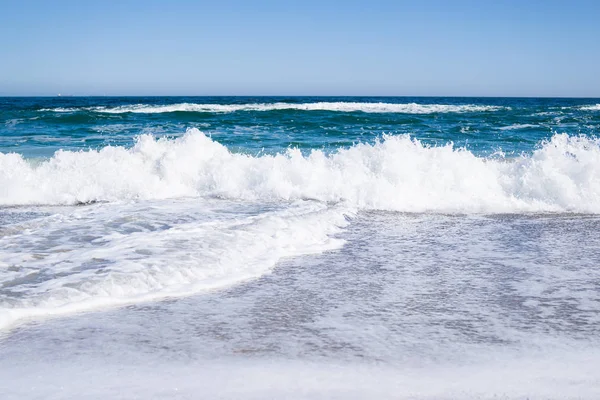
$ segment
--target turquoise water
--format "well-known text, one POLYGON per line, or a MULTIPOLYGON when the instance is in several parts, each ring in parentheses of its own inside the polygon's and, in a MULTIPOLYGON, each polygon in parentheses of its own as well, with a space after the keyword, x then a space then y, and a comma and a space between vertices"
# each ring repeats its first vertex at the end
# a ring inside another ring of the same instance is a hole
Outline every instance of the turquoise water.
POLYGON ((600 399, 600 236, 600 99, 223 97, 79 98, 0 98, 0 391, 5 399, 61 398, 162 399, 217 398, 600 399))

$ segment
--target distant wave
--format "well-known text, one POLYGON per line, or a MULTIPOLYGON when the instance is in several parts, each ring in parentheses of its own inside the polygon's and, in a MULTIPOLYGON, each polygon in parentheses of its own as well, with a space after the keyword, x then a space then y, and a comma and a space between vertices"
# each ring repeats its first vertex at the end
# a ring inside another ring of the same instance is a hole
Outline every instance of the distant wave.
POLYGON ((531 124, 515 124, 511 125, 497 128, 499 130, 516 130, 521 129, 534 128, 539 127, 539 125, 531 124))
POLYGON ((600 104, 596 104, 594 105, 589 105, 580 107, 580 110, 589 111, 600 111, 600 104))
POLYGON ((306 156, 295 148, 281 154, 256 156, 233 153, 196 129, 191 129, 179 139, 156 139, 148 135, 141 135, 133 148, 111 147, 83 152, 59 151, 51 159, 34 165, 17 154, 0 154, 0 204, 9 205, 37 204, 70 204, 137 199, 156 199, 194 196, 267 201, 313 199, 325 202, 344 202, 356 208, 413 212, 583 212, 600 213, 600 140, 581 137, 574 137, 563 134, 553 136, 530 155, 523 155, 509 162, 477 156, 466 150, 449 146, 429 147, 407 136, 390 136, 375 144, 360 144, 329 154, 316 150, 306 156))
POLYGON ((426 114, 437 113, 461 113, 497 111, 510 108, 487 105, 472 105, 423 104, 411 103, 400 104, 392 103, 341 102, 291 103, 273 103, 231 104, 206 104, 184 103, 168 105, 150 105, 142 104, 114 107, 92 107, 43 109, 39 111, 68 112, 89 111, 93 112, 117 114, 124 113, 148 113, 193 112, 220 113, 229 113, 243 111, 264 112, 268 111, 289 110, 312 111, 350 112, 383 113, 426 114))

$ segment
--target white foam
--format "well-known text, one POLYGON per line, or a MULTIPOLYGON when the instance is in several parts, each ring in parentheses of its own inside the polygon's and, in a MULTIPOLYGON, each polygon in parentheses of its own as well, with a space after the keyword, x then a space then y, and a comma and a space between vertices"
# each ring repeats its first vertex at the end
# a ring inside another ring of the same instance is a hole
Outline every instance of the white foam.
POLYGON ((66 314, 105 306, 152 300, 169 296, 180 296, 230 285, 266 274, 283 257, 314 253, 340 247, 344 242, 331 236, 347 223, 346 217, 353 210, 336 208, 313 202, 302 202, 278 211, 263 212, 253 216, 240 217, 238 213, 230 213, 229 219, 206 219, 213 211, 201 208, 197 201, 189 201, 187 207, 178 206, 173 214, 191 218, 190 222, 178 222, 165 210, 140 209, 140 204, 104 205, 71 214, 43 218, 23 229, 5 233, 0 239, 0 283, 11 295, 0 299, 0 329, 26 318, 66 314), (136 221, 144 227, 149 224, 171 226, 167 229, 130 229, 129 225, 136 221), (190 216, 191 211, 200 214, 205 220, 190 216), (139 216, 154 213, 147 222, 139 216))
POLYGON ((589 111, 600 111, 600 104, 594 104, 596 105, 592 105, 584 106, 580 107, 580 110, 589 111))
POLYGON ((149 113, 190 112, 225 113, 244 111, 256 111, 261 112, 283 110, 318 111, 346 112, 387 113, 421 114, 442 113, 486 112, 503 110, 509 108, 497 106, 468 104, 464 105, 432 104, 405 103, 401 104, 395 103, 343 102, 288 103, 279 102, 275 103, 228 104, 206 104, 184 103, 165 105, 153 105, 141 104, 113 107, 61 108, 39 110, 42 111, 66 112, 89 111, 104 113, 149 113))
POLYGON ((497 128, 499 130, 516 130, 521 129, 534 128, 539 127, 539 125, 531 124, 515 124, 511 125, 497 128))
POLYGON ((414 212, 434 211, 443 212, 579 212, 600 213, 600 140, 557 134, 531 154, 508 160, 486 159, 452 146, 428 147, 406 136, 387 137, 375 144, 361 144, 329 154, 316 150, 305 156, 297 148, 278 155, 253 156, 234 153, 193 128, 182 137, 174 140, 156 139, 148 135, 140 136, 133 148, 106 147, 99 151, 59 151, 49 160, 33 165, 17 154, 0 154, 0 204, 9 205, 42 204, 72 204, 85 202, 175 198, 187 196, 269 201, 314 199, 325 202, 343 202, 357 208, 414 212))

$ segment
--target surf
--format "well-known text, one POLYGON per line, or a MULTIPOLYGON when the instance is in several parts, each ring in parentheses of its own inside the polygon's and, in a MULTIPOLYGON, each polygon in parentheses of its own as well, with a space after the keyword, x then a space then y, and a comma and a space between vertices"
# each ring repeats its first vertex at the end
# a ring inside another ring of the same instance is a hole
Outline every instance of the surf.
POLYGON ((373 143, 361 143, 331 152, 316 150, 306 153, 294 148, 272 155, 254 155, 234 152, 192 127, 180 138, 172 139, 140 135, 132 147, 108 146, 99 150, 77 151, 57 151, 49 160, 31 162, 16 153, 0 154, 0 205, 62 205, 191 197, 254 201, 288 201, 311 199, 326 203, 344 203, 359 209, 410 212, 502 213, 544 212, 600 213, 600 141, 594 138, 557 134, 539 144, 532 153, 511 158, 478 156, 464 148, 456 148, 451 143, 443 146, 429 146, 407 135, 385 136, 373 143))

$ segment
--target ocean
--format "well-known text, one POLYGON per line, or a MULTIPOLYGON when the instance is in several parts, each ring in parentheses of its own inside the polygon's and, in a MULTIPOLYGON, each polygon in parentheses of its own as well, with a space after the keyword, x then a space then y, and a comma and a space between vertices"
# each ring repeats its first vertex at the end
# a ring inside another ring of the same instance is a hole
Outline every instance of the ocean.
POLYGON ((0 98, 0 391, 2 399, 209 399, 599 399, 600 391, 600 99, 338 97, 49 97, 45 98, 0 98))

